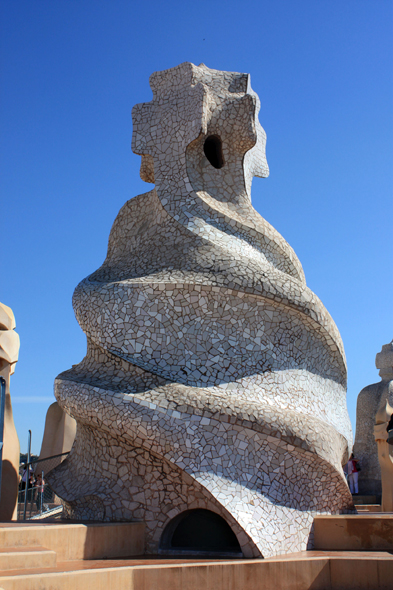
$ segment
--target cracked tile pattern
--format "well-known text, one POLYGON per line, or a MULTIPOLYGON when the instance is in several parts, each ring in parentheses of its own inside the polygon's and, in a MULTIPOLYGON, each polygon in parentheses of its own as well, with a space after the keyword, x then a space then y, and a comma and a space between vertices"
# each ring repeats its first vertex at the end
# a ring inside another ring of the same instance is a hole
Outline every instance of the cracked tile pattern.
POLYGON ((208 508, 223 516, 236 534, 245 556, 265 556, 301 550, 312 545, 312 519, 316 513, 336 513, 354 508, 340 465, 346 461, 352 436, 346 405, 346 363, 340 333, 320 300, 307 287, 299 259, 281 235, 254 210, 251 204, 251 185, 253 176, 267 177, 269 171, 265 155, 266 135, 258 120, 260 100, 251 88, 249 76, 186 63, 150 76, 153 101, 134 106, 132 150, 142 156, 141 178, 156 185, 151 191, 130 200, 121 208, 110 233, 107 258, 101 267, 77 286, 72 300, 76 316, 87 337, 87 355, 80 364, 58 376, 54 387, 59 404, 78 422, 77 437, 68 459, 49 475, 54 489, 63 498, 69 518, 115 520, 143 519, 147 525, 147 551, 156 552, 163 529, 174 516, 191 508, 208 508), (216 152, 208 152, 209 140, 216 152))

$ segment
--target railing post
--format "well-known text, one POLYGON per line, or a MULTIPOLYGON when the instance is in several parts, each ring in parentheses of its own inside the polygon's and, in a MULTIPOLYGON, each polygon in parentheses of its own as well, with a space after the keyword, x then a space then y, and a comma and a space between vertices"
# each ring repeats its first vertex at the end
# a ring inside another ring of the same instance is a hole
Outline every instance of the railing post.
POLYGON ((0 500, 1 498, 1 494, 2 472, 2 462, 3 448, 4 426, 5 402, 6 386, 6 382, 4 378, 0 376, 0 387, 1 391, 0 396, 0 500))
POLYGON ((27 496, 29 480, 30 470, 30 464, 31 442, 31 430, 29 430, 28 443, 27 459, 26 472, 25 492, 24 503, 23 520, 26 520, 27 504, 27 496))
POLYGON ((42 471, 41 474, 41 488, 40 505, 40 512, 42 516, 43 510, 42 511, 43 506, 43 502, 44 484, 44 471, 42 471))

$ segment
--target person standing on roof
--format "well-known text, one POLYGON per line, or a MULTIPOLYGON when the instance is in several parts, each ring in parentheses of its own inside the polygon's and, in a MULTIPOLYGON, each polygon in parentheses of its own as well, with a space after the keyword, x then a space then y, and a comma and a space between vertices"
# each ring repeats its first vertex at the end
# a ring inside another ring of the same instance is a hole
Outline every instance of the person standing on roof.
POLYGON ((358 466, 359 460, 355 458, 353 453, 352 453, 348 462, 346 466, 348 475, 348 481, 351 493, 352 494, 358 494, 358 466))

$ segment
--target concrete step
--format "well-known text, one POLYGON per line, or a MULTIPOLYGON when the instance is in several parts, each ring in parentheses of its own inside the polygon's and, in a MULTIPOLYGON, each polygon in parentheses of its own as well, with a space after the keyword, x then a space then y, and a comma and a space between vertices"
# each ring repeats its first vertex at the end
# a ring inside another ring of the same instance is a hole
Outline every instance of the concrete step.
POLYGON ((55 521, 52 523, 35 521, 20 523, 0 523, 0 549, 28 547, 39 547, 43 546, 57 554, 58 561, 128 557, 143 554, 145 538, 145 526, 143 522, 123 523, 96 523, 92 522, 78 523, 71 523, 55 521))
POLYGON ((59 563, 57 567, 39 571, 23 572, 9 572, 0 576, 0 587, 5 590, 110 590, 114 589, 151 590, 333 590, 393 590, 393 556, 386 552, 333 552, 310 551, 267 559, 212 560, 202 559, 160 559, 149 557, 125 560, 84 561, 59 563))
POLYGON ((393 513, 381 513, 377 514, 369 513, 357 513, 359 514, 339 515, 319 515, 314 518, 314 547, 316 550, 339 551, 393 551, 393 513))
POLYGON ((354 504, 358 505, 363 504, 380 504, 381 499, 380 496, 364 495, 354 494, 353 497, 354 504))
POLYGON ((358 512, 368 512, 377 513, 381 512, 381 505, 379 504, 361 504, 359 505, 355 504, 355 507, 358 512))
POLYGON ((51 568, 56 567, 56 553, 43 547, 10 547, 9 549, 0 549, 0 571, 13 570, 28 570, 34 568, 51 568))

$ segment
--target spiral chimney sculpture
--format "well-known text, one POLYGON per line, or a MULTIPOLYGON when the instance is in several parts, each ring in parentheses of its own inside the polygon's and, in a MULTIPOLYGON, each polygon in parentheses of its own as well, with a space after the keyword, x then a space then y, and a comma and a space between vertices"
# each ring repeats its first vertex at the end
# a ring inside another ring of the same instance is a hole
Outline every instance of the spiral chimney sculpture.
POLYGON ((260 103, 247 74, 225 72, 185 63, 171 69, 151 75, 152 101, 134 106, 132 150, 142 156, 141 179, 155 184, 154 189, 127 202, 120 211, 110 233, 107 257, 102 266, 78 285, 72 298, 76 317, 87 337, 87 355, 80 364, 56 377, 55 389, 58 402, 77 422, 77 436, 69 458, 50 474, 51 484, 64 501, 67 516, 74 519, 141 520, 146 522, 147 551, 170 550, 169 530, 190 511, 204 509, 222 517, 233 531, 244 556, 266 556, 305 549, 313 543, 309 533, 315 513, 334 513, 351 508, 352 500, 341 468, 353 439, 346 406, 346 364, 342 341, 336 325, 316 295, 307 288, 300 261, 282 236, 251 207, 252 176, 266 177, 269 173, 265 155, 266 135, 258 120, 260 103))

